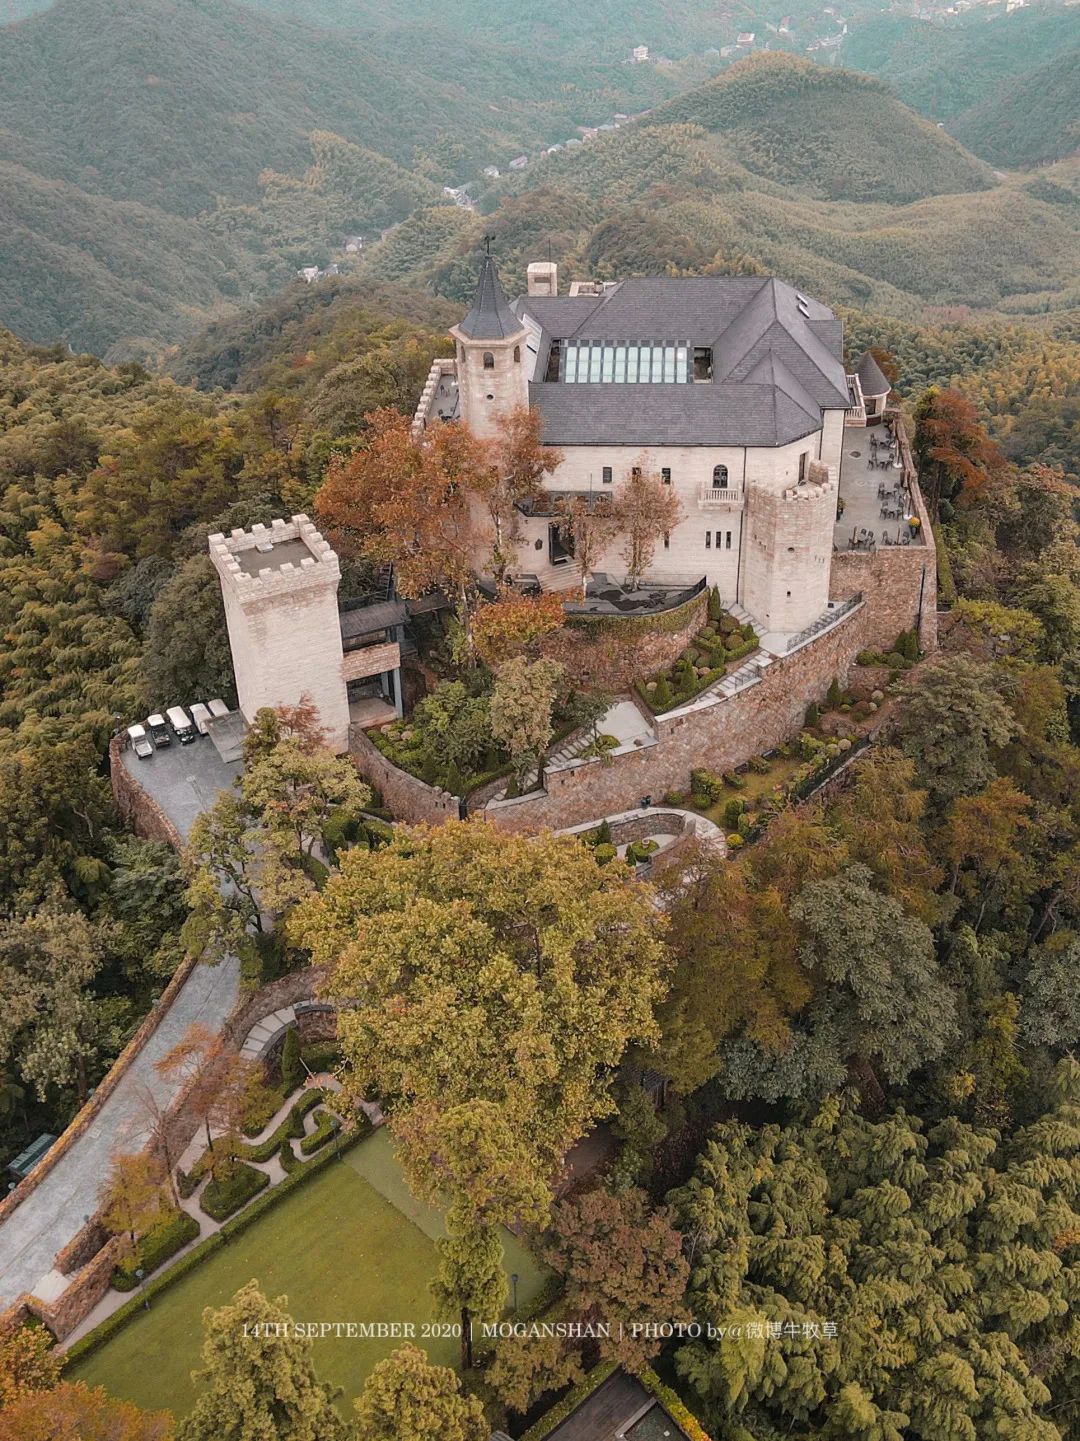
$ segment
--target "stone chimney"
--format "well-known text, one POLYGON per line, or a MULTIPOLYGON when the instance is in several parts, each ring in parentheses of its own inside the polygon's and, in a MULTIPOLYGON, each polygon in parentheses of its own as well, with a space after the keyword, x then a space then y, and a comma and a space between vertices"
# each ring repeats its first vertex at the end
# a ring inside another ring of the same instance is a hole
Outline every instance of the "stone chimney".
POLYGON ((537 261, 529 264, 527 268, 527 291, 530 296, 558 295, 558 265, 551 261, 537 261))

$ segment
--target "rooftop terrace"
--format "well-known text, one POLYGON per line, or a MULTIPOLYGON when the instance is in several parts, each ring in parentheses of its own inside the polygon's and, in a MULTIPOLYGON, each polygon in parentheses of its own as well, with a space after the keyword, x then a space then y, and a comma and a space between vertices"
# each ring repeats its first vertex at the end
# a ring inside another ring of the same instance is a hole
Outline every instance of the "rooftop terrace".
POLYGON ((839 489, 844 511, 835 524, 833 544, 836 550, 862 549, 871 550, 883 545, 925 545, 917 525, 913 531, 908 521, 915 513, 897 446, 890 445, 891 433, 884 427, 845 430, 839 489))

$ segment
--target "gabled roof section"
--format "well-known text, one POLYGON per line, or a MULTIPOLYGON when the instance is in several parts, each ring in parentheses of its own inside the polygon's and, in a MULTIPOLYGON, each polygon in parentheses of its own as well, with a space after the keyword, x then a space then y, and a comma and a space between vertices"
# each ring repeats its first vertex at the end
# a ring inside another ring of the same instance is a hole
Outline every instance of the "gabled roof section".
POLYGON ((465 337, 476 340, 500 340, 519 333, 523 326, 506 299, 492 257, 488 255, 483 260, 477 288, 471 308, 457 328, 465 337))
POLYGON ((862 390, 864 396, 877 397, 887 395, 893 387, 881 370, 872 353, 868 349, 858 362, 857 372, 862 390))

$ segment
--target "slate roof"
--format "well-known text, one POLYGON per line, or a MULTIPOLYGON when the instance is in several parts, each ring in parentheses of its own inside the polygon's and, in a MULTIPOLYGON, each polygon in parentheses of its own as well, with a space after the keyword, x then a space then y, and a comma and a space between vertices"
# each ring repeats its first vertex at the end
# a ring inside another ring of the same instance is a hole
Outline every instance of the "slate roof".
POLYGON ((823 409, 846 409, 850 403, 842 356, 842 325, 831 310, 781 281, 759 277, 659 278, 628 279, 599 296, 520 298, 513 307, 518 315, 531 317, 543 330, 536 375, 541 377, 552 340, 617 344, 679 344, 713 350, 712 382, 635 385, 533 381, 529 400, 541 410, 544 438, 551 444, 774 446, 793 441, 820 429, 823 409))
POLYGON ((467 337, 477 340, 499 340, 519 332, 522 328, 521 321, 511 308, 505 296, 492 257, 484 256, 477 288, 470 311, 459 324, 458 329, 467 337))
POLYGON ((881 370, 871 351, 865 351, 858 364, 857 371, 864 396, 876 397, 886 395, 891 391, 892 386, 881 370))

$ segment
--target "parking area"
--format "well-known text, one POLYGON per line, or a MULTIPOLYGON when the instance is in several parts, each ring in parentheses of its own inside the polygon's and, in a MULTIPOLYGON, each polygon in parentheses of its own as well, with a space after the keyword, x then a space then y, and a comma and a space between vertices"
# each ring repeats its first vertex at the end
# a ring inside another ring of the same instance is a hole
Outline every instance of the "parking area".
POLYGON ((168 748, 155 750, 147 759, 139 759, 129 746, 121 752, 121 761, 138 785, 151 796, 186 840, 196 816, 213 804, 219 794, 230 788, 241 771, 240 760, 224 762, 209 737, 202 736, 185 747, 174 739, 168 748))

